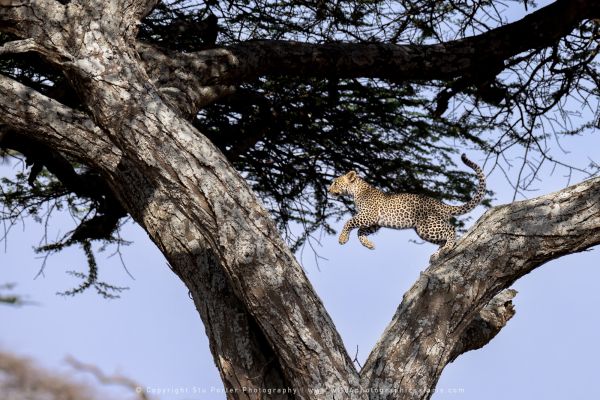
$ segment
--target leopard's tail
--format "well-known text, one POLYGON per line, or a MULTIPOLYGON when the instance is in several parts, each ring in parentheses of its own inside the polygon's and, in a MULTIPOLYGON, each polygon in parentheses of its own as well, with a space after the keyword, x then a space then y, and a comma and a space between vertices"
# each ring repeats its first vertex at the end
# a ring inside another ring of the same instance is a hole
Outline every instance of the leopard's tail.
POLYGON ((485 176, 481 168, 476 164, 472 161, 467 158, 465 154, 462 154, 461 158, 462 162, 474 170, 477 176, 479 182, 476 194, 475 194, 470 201, 460 206, 456 206, 446 205, 448 213, 452 215, 459 215, 467 213, 474 209, 481 201, 485 194, 486 187, 486 183, 485 176))

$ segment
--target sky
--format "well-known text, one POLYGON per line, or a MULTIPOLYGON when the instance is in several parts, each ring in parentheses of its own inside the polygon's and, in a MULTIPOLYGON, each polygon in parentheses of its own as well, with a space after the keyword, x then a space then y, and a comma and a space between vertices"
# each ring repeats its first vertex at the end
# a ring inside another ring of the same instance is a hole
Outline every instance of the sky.
MULTIPOLYGON (((77 287, 78 280, 65 273, 70 270, 86 271, 82 249, 72 248, 48 259, 42 276, 36 277, 43 261, 32 250, 41 237, 44 228, 29 220, 25 225, 14 227, 0 253, 0 283, 16 282, 15 292, 26 295, 31 304, 19 308, 0 306, 0 349, 36 359, 42 366, 96 384, 89 375, 74 372, 64 361, 68 354, 83 362, 96 365, 108 374, 123 374, 138 381, 151 395, 164 400, 205 399, 224 399, 221 381, 211 356, 203 326, 185 287, 169 269, 163 257, 140 228, 132 224, 125 225, 122 236, 135 243, 121 250, 132 280, 117 257, 106 253, 99 255, 100 279, 118 285, 131 287, 117 300, 105 300, 91 291, 74 297, 62 297, 55 293, 77 287)), ((555 399, 600 398, 600 387, 595 384, 599 372, 600 292, 599 248, 564 257, 546 264, 516 282, 513 287, 519 292, 514 301, 516 314, 494 340, 482 349, 464 354, 444 370, 433 399, 490 400, 530 398, 555 399)), ((418 238, 414 232, 382 229, 372 239, 377 247, 373 252, 361 246, 354 233, 346 246, 340 246, 334 236, 324 236, 317 253, 322 257, 317 264, 310 248, 297 256, 331 316, 351 355, 363 362, 389 322, 404 294, 427 266, 429 257, 436 249, 435 245, 414 243, 418 238)), ((562 160, 582 165, 588 157, 599 160, 598 130, 560 143, 569 153, 560 155, 562 160)), ((497 206, 512 201, 513 192, 502 173, 487 166, 483 169, 488 177, 488 187, 496 193, 492 203, 497 206)), ((551 172, 549 166, 541 172, 536 192, 528 193, 532 197, 562 189, 568 184, 564 169, 551 172)), ((69 216, 62 215, 51 226, 51 238, 73 226, 69 216)), ((13 174, 16 166, 0 166, 0 177, 13 174)), ((471 215, 469 226, 486 210, 479 206, 471 215)), ((472 151, 466 154, 480 164, 485 155, 472 151)), ((110 392, 114 398, 122 398, 124 391, 114 387, 110 392)), ((580 181, 582 176, 572 176, 571 183, 580 181)))

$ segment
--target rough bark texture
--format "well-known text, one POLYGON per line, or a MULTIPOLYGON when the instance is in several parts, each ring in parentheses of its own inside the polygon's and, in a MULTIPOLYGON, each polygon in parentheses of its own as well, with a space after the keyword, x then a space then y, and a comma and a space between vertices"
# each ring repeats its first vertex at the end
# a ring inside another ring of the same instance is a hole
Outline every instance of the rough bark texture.
MULTIPOLYGON (((473 345, 465 346, 463 339, 466 335, 475 339, 474 347, 480 347, 481 340, 468 329, 480 311, 492 298, 519 278, 546 262, 559 256, 581 251, 600 242, 600 179, 596 178, 575 185, 561 191, 529 200, 496 207, 488 211, 458 243, 454 250, 429 267, 405 296, 392 321, 366 362, 362 375, 365 385, 392 393, 398 390, 407 390, 417 394, 409 398, 427 399, 431 395, 423 389, 434 387, 445 365, 457 357, 454 348, 468 348, 473 345)), ((497 299, 501 308, 505 302, 501 298, 497 299)))
MULTIPOLYGON (((240 390, 244 387, 282 387, 282 382, 300 388, 358 385, 358 376, 334 326, 299 265, 280 238, 274 225, 246 184, 216 148, 165 102, 144 71, 133 48, 127 41, 133 20, 115 21, 115 15, 126 15, 122 3, 115 1, 103 5, 70 3, 66 7, 56 3, 42 10, 50 22, 39 37, 44 38, 60 33, 60 51, 68 67, 65 72, 90 107, 94 120, 103 129, 96 135, 96 140, 107 139, 121 151, 117 164, 97 160, 92 164, 103 173, 124 207, 147 232, 169 261, 173 269, 187 284, 205 324, 216 362, 228 387, 240 390), (67 21, 58 32, 52 32, 54 20, 67 21)), ((72 147, 81 146, 82 137, 60 137, 72 147)), ((38 10, 23 10, 24 16, 37 15, 38 10)), ((46 136, 40 131, 38 138, 43 141, 46 136)), ((86 154, 78 154, 79 158, 87 160, 86 154)))
POLYGON ((512 299, 516 296, 517 292, 513 289, 507 289, 495 296, 479 313, 476 317, 471 320, 452 351, 450 362, 454 361, 456 358, 465 352, 478 349, 486 345, 490 340, 494 338, 512 317, 515 313, 512 303, 512 299))
POLYGON ((549 260, 600 244, 600 179, 589 180, 556 193, 492 209, 486 213, 452 251, 432 264, 404 297, 394 317, 359 374, 354 367, 331 320, 300 266, 284 243, 264 208, 218 149, 186 120, 196 108, 217 96, 233 81, 265 73, 301 73, 310 65, 316 75, 332 71, 347 75, 389 77, 402 66, 406 78, 426 78, 449 53, 461 55, 439 72, 441 77, 491 61, 485 55, 498 54, 501 59, 524 49, 542 45, 553 38, 543 31, 547 23, 559 25, 558 34, 570 31, 575 23, 599 11, 596 2, 559 1, 540 15, 478 38, 437 46, 388 49, 381 45, 306 45, 295 43, 250 43, 242 47, 208 52, 214 71, 206 71, 207 62, 197 58, 197 63, 186 69, 186 80, 195 69, 204 76, 187 87, 162 78, 158 64, 171 62, 151 48, 135 43, 136 22, 152 7, 154 1, 114 0, 61 3, 51 1, 25 2, 17 7, 1 7, 0 28, 25 39, 3 47, 3 51, 37 51, 60 68, 85 102, 90 115, 72 110, 6 77, 0 76, 0 122, 24 135, 68 154, 99 171, 125 209, 147 232, 188 287, 205 326, 214 358, 232 398, 259 398, 260 394, 244 392, 243 388, 295 388, 297 393, 280 398, 322 399, 345 398, 385 398, 428 399, 444 367, 464 352, 483 346, 497 334, 515 312, 510 301, 516 292, 504 290, 520 277, 549 260), (503 48, 504 43, 532 28, 540 31, 510 48, 503 48), (257 66, 258 57, 272 57, 273 67, 257 66), (498 47, 474 59, 490 40, 498 47), (169 81, 183 97, 168 92, 169 81), (216 86, 209 82, 211 77, 220 80, 216 86), (218 88, 201 92, 203 86, 218 88))

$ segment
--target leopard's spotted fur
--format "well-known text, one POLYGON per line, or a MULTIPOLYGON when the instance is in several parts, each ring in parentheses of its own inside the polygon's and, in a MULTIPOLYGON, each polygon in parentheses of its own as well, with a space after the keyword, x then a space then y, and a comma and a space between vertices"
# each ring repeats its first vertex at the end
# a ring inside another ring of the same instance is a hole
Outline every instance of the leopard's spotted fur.
POLYGON ((477 192, 473 198, 465 204, 460 206, 448 205, 427 196, 406 193, 396 194, 385 193, 375 188, 356 175, 356 171, 352 171, 335 179, 329 189, 329 193, 336 195, 352 195, 357 209, 357 214, 347 221, 339 237, 339 243, 344 244, 348 241, 350 230, 357 228, 359 241, 367 248, 374 249, 374 244, 366 237, 375 232, 381 227, 400 229, 414 228, 418 235, 424 240, 441 246, 432 257, 436 257, 442 251, 448 250, 454 246, 456 240, 454 227, 449 222, 451 216, 464 214, 475 208, 480 202, 484 195, 486 187, 484 174, 480 167, 470 160, 463 154, 461 158, 464 163, 476 172, 479 182, 477 192))

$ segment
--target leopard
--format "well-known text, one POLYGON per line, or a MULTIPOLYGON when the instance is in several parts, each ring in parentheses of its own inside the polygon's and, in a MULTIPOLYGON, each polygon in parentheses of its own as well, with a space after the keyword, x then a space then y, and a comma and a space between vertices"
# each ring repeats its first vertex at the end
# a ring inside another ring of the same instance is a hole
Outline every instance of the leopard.
POLYGON ((339 242, 342 246, 347 243, 352 230, 358 228, 358 238, 361 244, 369 249, 374 250, 375 246, 368 237, 376 232, 382 227, 397 229, 414 229, 419 237, 425 241, 438 245, 438 249, 429 259, 433 261, 453 248, 456 243, 456 233, 455 228, 451 223, 451 217, 468 213, 478 206, 486 193, 486 178, 481 168, 462 153, 461 161, 475 171, 478 181, 478 186, 475 195, 467 202, 461 205, 449 205, 425 195, 408 193, 386 193, 376 188, 357 175, 357 171, 351 171, 334 179, 328 190, 331 195, 338 196, 351 195, 353 199, 357 213, 345 223, 339 237, 339 242))

